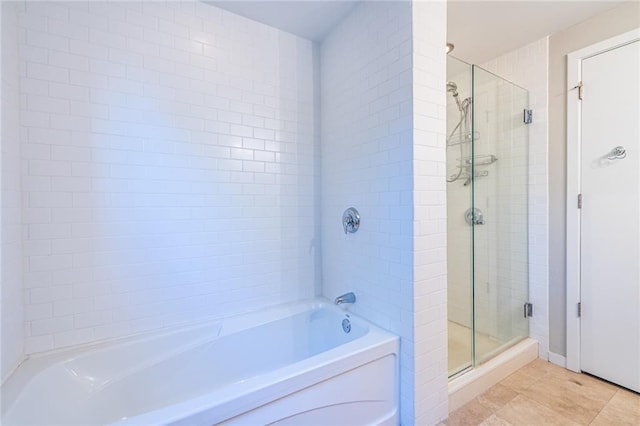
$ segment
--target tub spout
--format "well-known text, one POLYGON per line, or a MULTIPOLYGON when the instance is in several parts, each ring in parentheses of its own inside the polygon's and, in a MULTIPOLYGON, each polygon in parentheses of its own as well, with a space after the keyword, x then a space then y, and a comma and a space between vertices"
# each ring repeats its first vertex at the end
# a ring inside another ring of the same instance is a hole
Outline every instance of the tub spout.
POLYGON ((344 294, 337 297, 336 296, 335 303, 336 305, 340 305, 344 303, 355 303, 356 301, 356 297, 354 293, 353 292, 349 292, 344 294))

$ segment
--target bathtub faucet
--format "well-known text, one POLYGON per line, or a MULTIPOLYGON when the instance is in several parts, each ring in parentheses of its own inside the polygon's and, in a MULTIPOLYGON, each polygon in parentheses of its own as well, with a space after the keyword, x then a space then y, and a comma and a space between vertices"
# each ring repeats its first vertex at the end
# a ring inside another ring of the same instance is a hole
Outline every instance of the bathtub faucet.
POLYGON ((349 292, 344 294, 337 297, 336 296, 335 303, 336 305, 340 305, 344 303, 355 303, 356 301, 356 297, 354 293, 353 292, 349 292))

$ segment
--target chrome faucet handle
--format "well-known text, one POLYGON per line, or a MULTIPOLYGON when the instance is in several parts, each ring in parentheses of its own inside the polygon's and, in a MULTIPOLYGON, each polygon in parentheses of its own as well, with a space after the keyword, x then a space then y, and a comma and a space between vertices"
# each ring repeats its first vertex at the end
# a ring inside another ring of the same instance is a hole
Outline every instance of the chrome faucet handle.
POLYGON ((346 236, 347 233, 355 233, 358 229, 360 225, 360 216, 358 212, 355 208, 352 207, 344 211, 342 218, 343 228, 346 236))

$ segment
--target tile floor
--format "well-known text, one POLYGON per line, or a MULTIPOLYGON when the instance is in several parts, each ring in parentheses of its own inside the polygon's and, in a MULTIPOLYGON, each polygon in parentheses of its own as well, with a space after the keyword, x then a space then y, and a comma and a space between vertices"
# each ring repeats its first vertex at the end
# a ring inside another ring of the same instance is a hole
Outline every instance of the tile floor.
POLYGON ((583 425, 606 426, 640 425, 640 395, 584 374, 578 374, 541 360, 535 360, 490 389, 453 413, 443 425, 451 426, 464 425, 583 425))

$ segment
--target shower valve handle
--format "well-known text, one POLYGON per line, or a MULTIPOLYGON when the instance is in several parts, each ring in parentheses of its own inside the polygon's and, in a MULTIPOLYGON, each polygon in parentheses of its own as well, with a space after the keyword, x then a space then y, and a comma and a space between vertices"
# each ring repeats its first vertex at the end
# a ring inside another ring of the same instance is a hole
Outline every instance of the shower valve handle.
POLYGON ((345 235, 349 233, 355 233, 359 229, 360 223, 360 217, 359 213, 355 208, 351 207, 343 212, 342 219, 343 227, 345 235))

